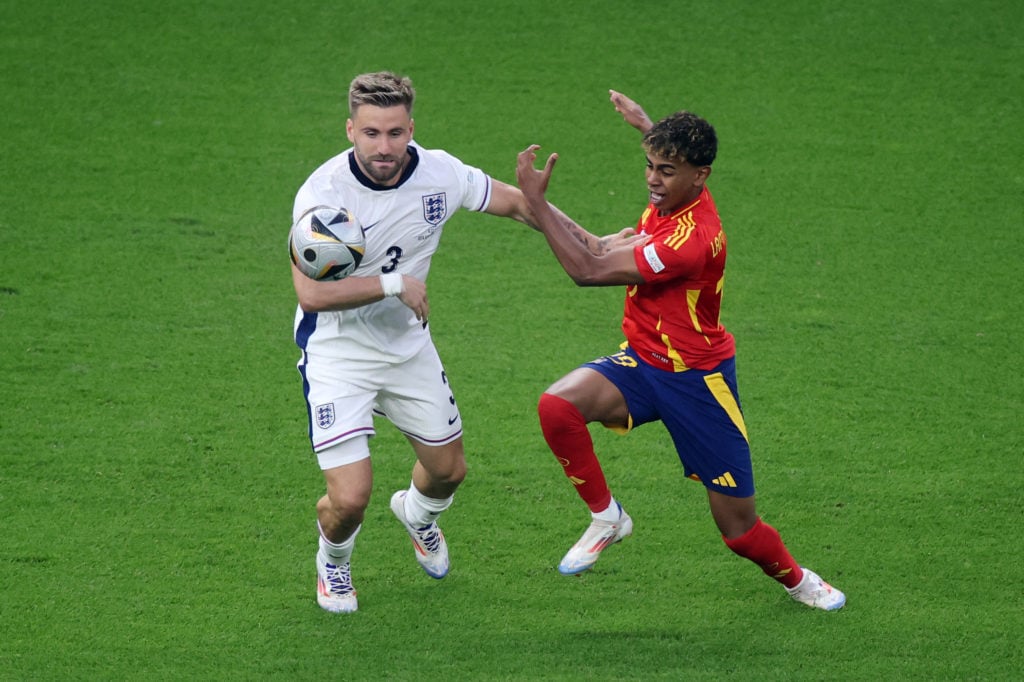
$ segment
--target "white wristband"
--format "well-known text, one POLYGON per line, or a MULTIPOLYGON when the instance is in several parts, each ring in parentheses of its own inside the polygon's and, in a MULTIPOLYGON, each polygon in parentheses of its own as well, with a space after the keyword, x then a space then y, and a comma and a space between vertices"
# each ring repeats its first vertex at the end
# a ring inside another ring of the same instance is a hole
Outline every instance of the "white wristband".
POLYGON ((403 276, 399 273, 388 273, 380 275, 380 281, 385 297, 391 297, 400 295, 403 291, 404 287, 403 276))

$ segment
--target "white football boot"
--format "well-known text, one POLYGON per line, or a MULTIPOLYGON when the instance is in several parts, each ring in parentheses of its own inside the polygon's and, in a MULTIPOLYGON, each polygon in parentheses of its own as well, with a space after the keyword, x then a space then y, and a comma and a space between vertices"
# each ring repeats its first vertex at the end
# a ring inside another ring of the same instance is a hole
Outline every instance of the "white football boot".
POLYGON ((350 565, 348 561, 340 565, 334 565, 323 559, 319 551, 316 558, 318 578, 317 583, 317 602, 321 608, 334 613, 346 613, 355 612, 358 606, 356 592, 352 584, 350 565))
POLYGON ((589 569, 595 564, 601 553, 605 548, 620 541, 633 533, 633 523, 629 515, 618 504, 620 515, 617 521, 611 522, 594 519, 583 535, 573 546, 562 559, 558 567, 559 572, 565 575, 576 575, 589 569))
POLYGON ((436 579, 444 578, 449 570, 449 559, 447 543, 443 534, 435 521, 421 528, 415 528, 406 521, 405 504, 406 490, 400 490, 393 495, 389 504, 394 514, 403 525, 410 536, 414 548, 417 561, 428 575, 436 579))
POLYGON ((787 591, 793 599, 809 606, 829 611, 840 609, 844 606, 846 599, 844 593, 833 587, 814 572, 802 567, 803 577, 798 585, 793 588, 787 588, 787 591))

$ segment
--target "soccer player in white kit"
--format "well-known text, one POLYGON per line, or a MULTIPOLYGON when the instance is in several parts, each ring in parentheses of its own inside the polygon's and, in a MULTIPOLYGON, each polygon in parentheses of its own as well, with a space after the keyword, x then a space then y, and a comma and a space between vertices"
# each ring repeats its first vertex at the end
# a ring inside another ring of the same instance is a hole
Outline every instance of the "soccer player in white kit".
POLYGON ((413 142, 413 88, 410 79, 386 72, 359 75, 351 82, 346 132, 352 147, 320 166, 299 189, 294 204, 293 219, 316 205, 348 208, 362 224, 366 241, 365 257, 351 276, 339 281, 313 281, 292 268, 298 303, 294 331, 302 355, 298 363, 308 408, 310 441, 326 480, 326 493, 318 502, 319 549, 316 557, 319 606, 333 612, 355 612, 357 601, 349 561, 371 495, 372 477, 368 439, 374 434, 373 415, 385 416, 408 438, 416 456, 409 487, 392 495, 391 508, 411 538, 417 560, 428 575, 441 579, 449 572, 448 548, 436 519, 452 502, 454 492, 466 474, 459 410, 430 335, 426 278, 446 221, 460 208, 508 217, 532 226, 532 217, 518 188, 499 182, 441 150, 426 150, 413 142))

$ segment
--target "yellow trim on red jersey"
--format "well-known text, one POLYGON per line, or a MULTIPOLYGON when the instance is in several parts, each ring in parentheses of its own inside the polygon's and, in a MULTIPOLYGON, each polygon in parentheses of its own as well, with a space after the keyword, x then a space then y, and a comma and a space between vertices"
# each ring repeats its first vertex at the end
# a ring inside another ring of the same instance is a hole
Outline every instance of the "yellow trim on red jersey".
POLYGON ((691 211, 677 218, 677 225, 674 232, 663 241, 665 245, 674 250, 678 250, 689 238, 696 227, 696 223, 693 219, 692 211, 691 211))
POLYGON ((626 286, 622 328, 632 347, 643 360, 666 371, 682 372, 694 368, 710 370, 719 362, 735 354, 733 338, 719 321, 726 250, 725 234, 709 191, 705 187, 698 199, 668 215, 661 215, 653 205, 646 206, 638 225, 639 231, 652 237, 652 241, 634 248, 634 259, 645 280, 642 284, 626 286))
MULTIPOLYGON (((660 336, 666 350, 666 357, 673 361, 673 372, 680 372, 687 371, 689 368, 685 363, 679 353, 673 347, 670 337, 666 334, 662 333, 660 336)), ((661 332, 662 319, 660 315, 656 326, 656 330, 661 332)))

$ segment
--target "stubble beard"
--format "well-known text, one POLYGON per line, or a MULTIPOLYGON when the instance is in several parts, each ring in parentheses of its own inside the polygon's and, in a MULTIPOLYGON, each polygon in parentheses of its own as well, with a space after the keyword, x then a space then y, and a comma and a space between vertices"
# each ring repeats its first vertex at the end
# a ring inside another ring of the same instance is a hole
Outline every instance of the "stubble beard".
POLYGON ((400 175, 406 166, 407 161, 405 157, 397 159, 393 159, 389 157, 364 157, 357 154, 357 157, 364 172, 375 182, 382 185, 386 185, 392 181, 400 175), (376 168, 373 164, 374 161, 395 161, 395 166, 389 171, 376 168))

